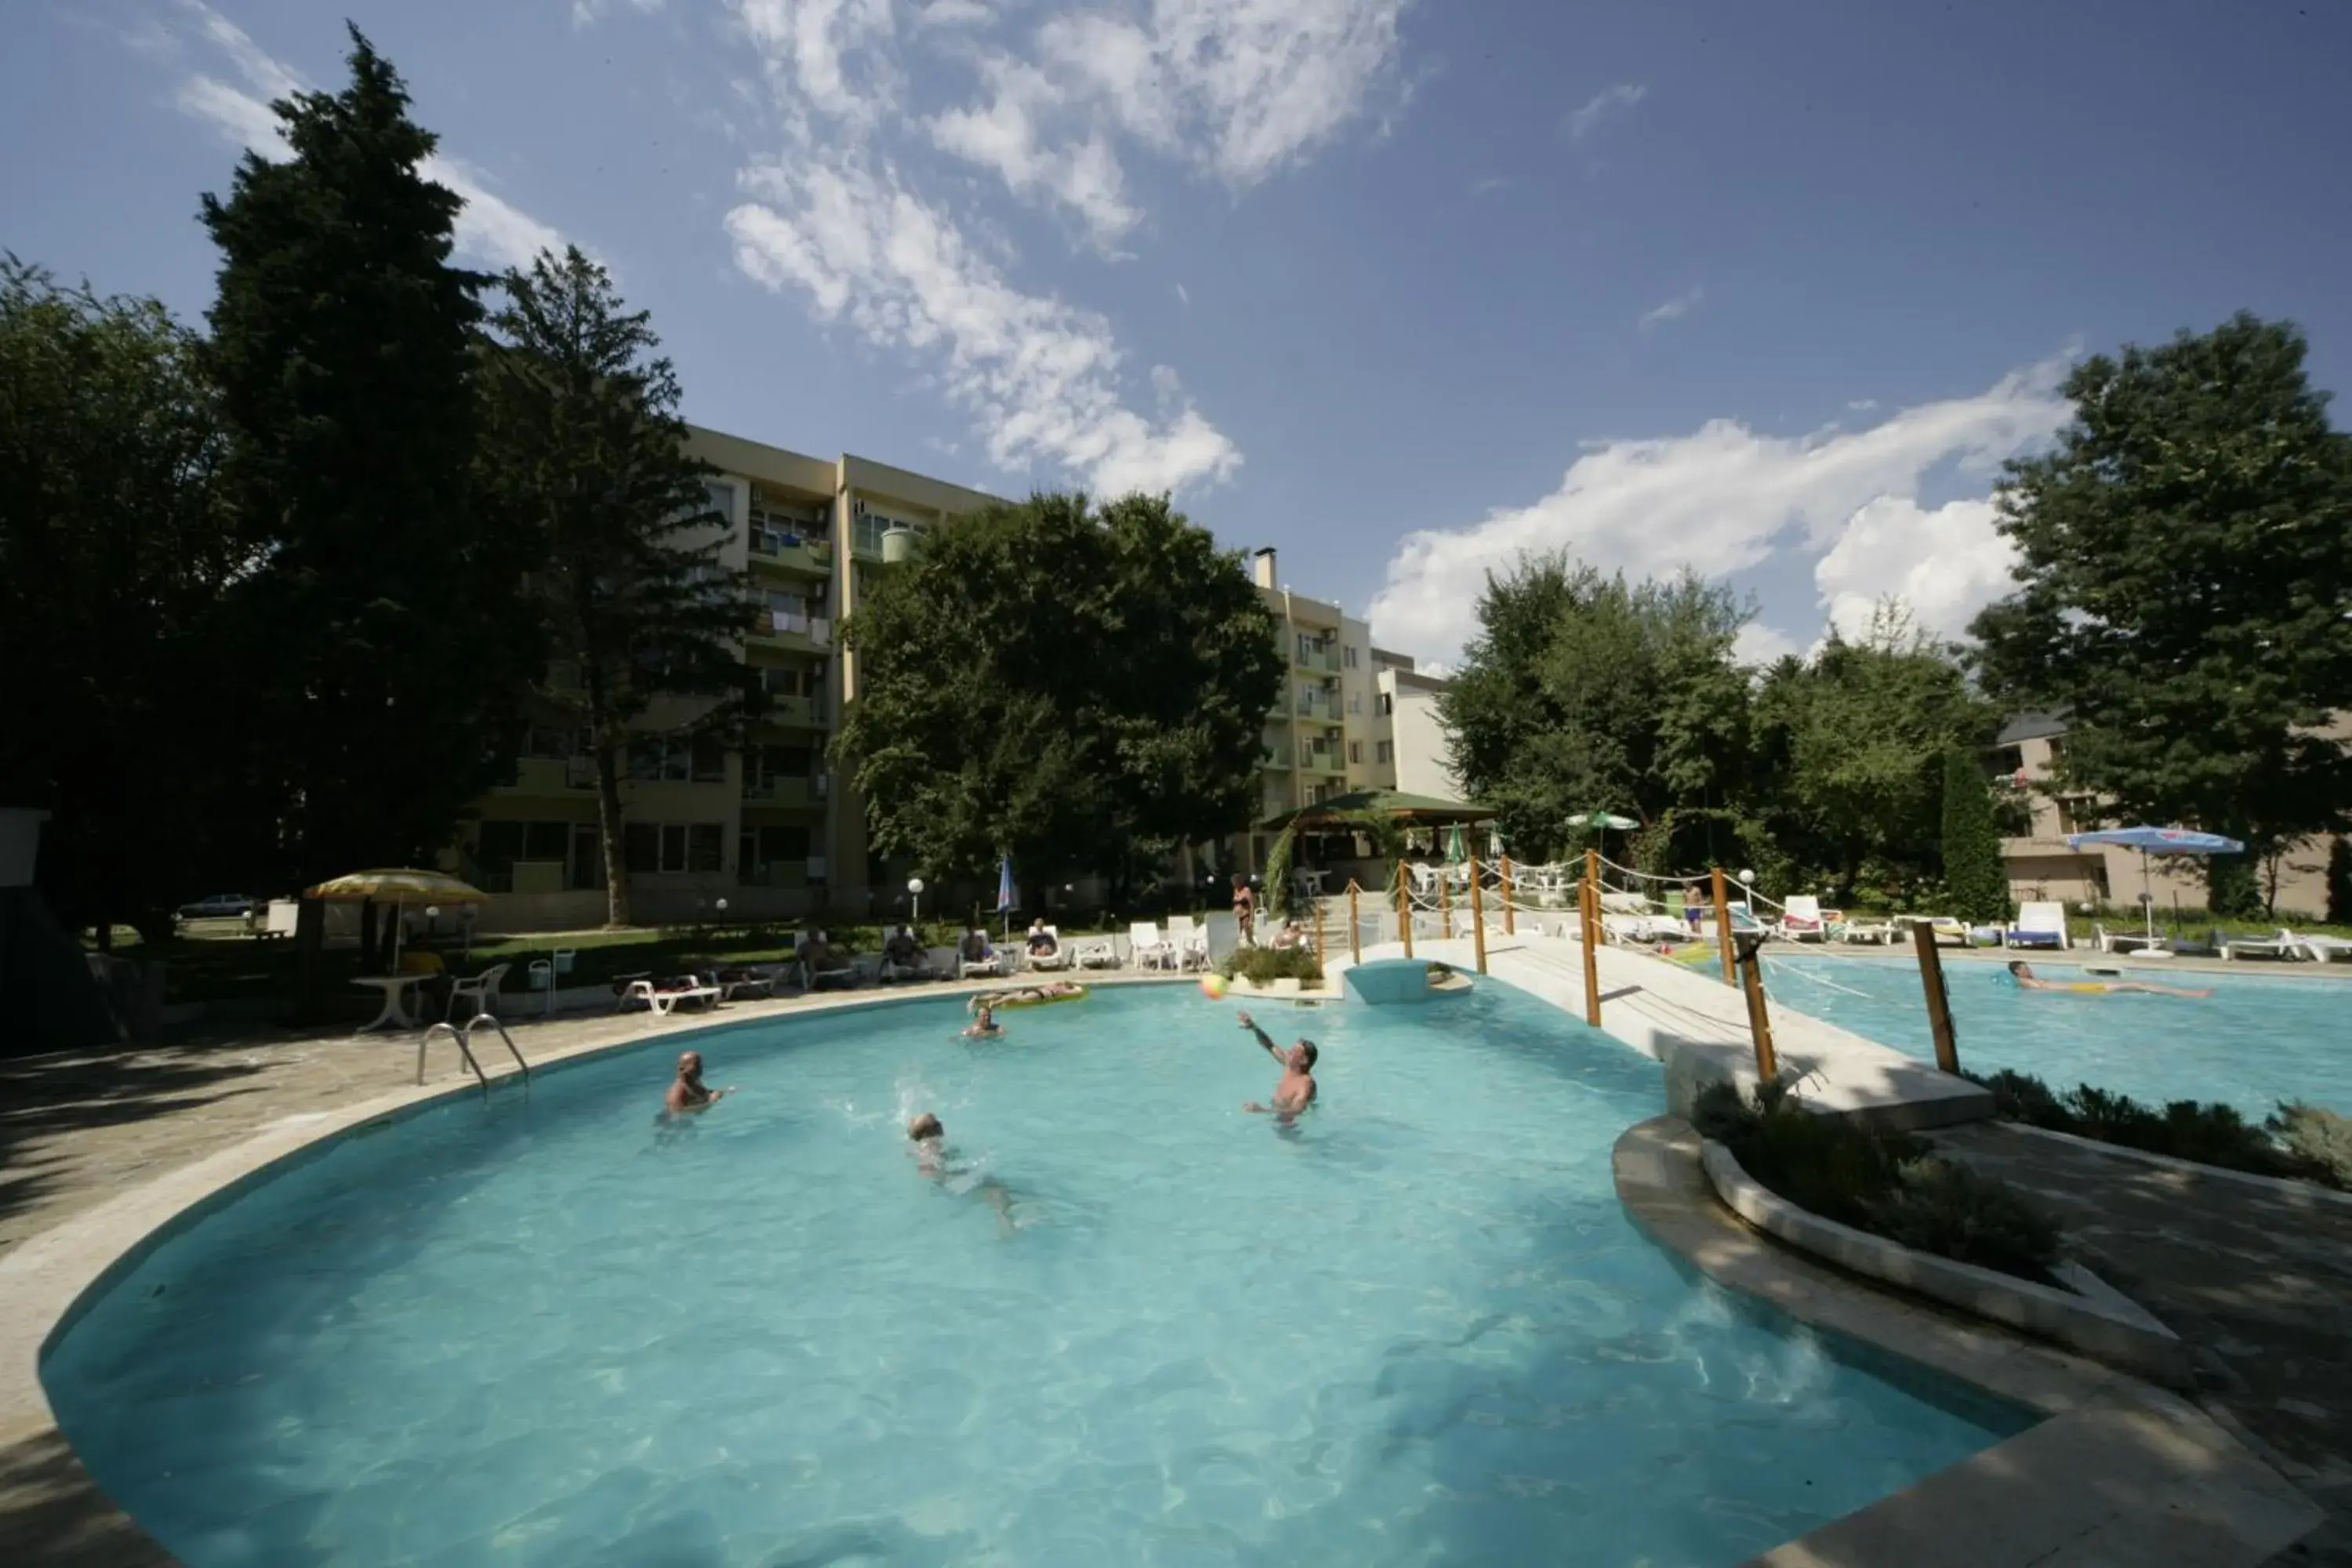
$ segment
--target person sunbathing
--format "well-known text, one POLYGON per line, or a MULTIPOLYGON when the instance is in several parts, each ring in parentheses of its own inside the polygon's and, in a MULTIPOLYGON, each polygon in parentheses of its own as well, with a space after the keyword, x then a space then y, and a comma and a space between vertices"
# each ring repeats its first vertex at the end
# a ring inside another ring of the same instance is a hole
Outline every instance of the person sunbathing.
POLYGON ((673 1115, 706 1110, 726 1095, 735 1092, 733 1087, 713 1089, 703 1083, 704 1063, 698 1051, 688 1050, 677 1060, 677 1077, 669 1087, 665 1099, 665 1110, 673 1115))
POLYGON ((2137 981, 2090 981, 2065 983, 2040 979, 2033 974, 2030 964, 2023 961, 2011 961, 2007 966, 2008 974, 2019 988, 2028 990, 2099 994, 2136 993, 2193 999, 2210 998, 2211 989, 2191 989, 2137 981))
POLYGON ((987 1000, 996 1005, 1035 1004, 1085 994, 1085 987, 1074 982, 1057 981, 989 994, 987 1000))
POLYGON ((1319 1054, 1314 1043, 1302 1037, 1286 1053, 1244 1011, 1238 1014, 1239 1024, 1252 1034, 1265 1051, 1284 1067, 1285 1072, 1275 1091, 1270 1106, 1249 1101, 1242 1108, 1248 1113, 1273 1114, 1285 1123, 1291 1122, 1315 1100, 1318 1089, 1311 1072, 1319 1054))

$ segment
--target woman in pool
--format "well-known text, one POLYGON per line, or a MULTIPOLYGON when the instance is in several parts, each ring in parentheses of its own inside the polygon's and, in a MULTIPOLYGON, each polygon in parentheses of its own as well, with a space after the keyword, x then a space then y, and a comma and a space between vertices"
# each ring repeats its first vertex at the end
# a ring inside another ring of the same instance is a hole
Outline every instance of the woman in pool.
POLYGON ((2030 964, 2023 961, 2011 961, 2006 967, 2013 983, 2021 989, 2099 994, 2126 993, 2135 993, 2196 999, 2210 998, 2210 989, 2188 989, 2135 981, 2061 983, 2039 979, 2033 975, 2030 964))

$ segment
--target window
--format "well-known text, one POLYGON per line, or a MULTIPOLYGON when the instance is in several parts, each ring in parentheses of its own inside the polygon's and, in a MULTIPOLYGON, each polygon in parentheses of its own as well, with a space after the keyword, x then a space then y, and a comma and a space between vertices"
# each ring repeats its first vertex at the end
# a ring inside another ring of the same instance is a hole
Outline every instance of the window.
POLYGON ((1354 645, 1347 645, 1344 649, 1344 662, 1347 668, 1353 669, 1359 668, 1360 648, 1354 645))
POLYGON ((1385 764, 1393 762, 1393 742, 1389 741, 1376 742, 1375 759, 1377 763, 1385 764))
POLYGON ((625 871, 631 875, 651 874, 659 869, 659 830, 651 824, 625 823, 623 829, 624 863, 625 871))
POLYGON ((720 823, 653 825, 628 822, 623 831, 625 868, 632 875, 719 871, 722 865, 724 827, 720 823))
POLYGON ((1393 714, 1393 695, 1384 691, 1379 694, 1377 707, 1378 713, 1384 716, 1393 714))
POLYGON ((705 481, 705 506, 708 510, 717 514, 719 520, 732 525, 734 486, 722 481, 705 481))
POLYGON ((758 830, 760 859, 764 862, 789 862, 805 860, 811 852, 811 832, 804 825, 764 826, 758 830))
POLYGON ((1361 694, 1358 692, 1351 692, 1348 698, 1348 711, 1351 714, 1361 714, 1361 694))
POLYGON ((690 747, 690 770, 692 780, 698 783, 722 783, 725 778, 726 752, 721 741, 717 736, 703 736, 693 739, 690 747))
POLYGON ((685 847, 686 870, 697 873, 716 873, 723 868, 723 825, 715 823, 689 825, 687 829, 687 840, 685 847))
POLYGON ((1361 741, 1349 741, 1347 745, 1349 763, 1360 764, 1363 760, 1363 748, 1361 741))

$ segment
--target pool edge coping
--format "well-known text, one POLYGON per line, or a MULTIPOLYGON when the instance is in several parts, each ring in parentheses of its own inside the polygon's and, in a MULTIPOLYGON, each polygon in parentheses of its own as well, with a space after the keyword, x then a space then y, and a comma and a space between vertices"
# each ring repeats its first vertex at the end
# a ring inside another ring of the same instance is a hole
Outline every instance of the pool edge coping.
MULTIPOLYGON (((154 1176, 29 1237, 0 1259, 0 1454, 37 1453, 50 1472, 27 1481, 0 1475, 0 1554, 16 1568, 39 1568, 44 1563, 176 1568, 177 1561, 98 1484, 62 1432, 39 1373, 48 1351, 112 1285, 167 1241, 247 1192, 373 1125, 392 1125, 486 1090, 482 1082, 461 1077, 397 1089, 335 1110, 288 1115, 219 1150, 154 1176), (35 1505, 71 1524, 75 1539, 18 1539, 22 1514, 35 1505), (19 1488, 42 1494, 28 1502, 19 1488)), ((555 1047, 530 1062, 528 1077, 563 1069, 660 1040, 691 1038, 751 1025, 895 1007, 969 995, 990 987, 968 984, 877 995, 856 993, 799 997, 734 1017, 716 1013, 636 1015, 646 1026, 630 1035, 555 1047)), ((1103 978, 1122 986, 1186 984, 1197 975, 1139 973, 1103 978)), ((509 1061, 493 1068, 484 1061, 488 1094, 528 1076, 509 1061)))
POLYGON ((1995 1568, 2048 1562, 2063 1549, 2098 1546, 2146 1565, 2264 1563, 2323 1523, 2324 1512, 2228 1428, 2186 1399, 2134 1375, 1992 1324, 1887 1293, 1760 1235, 1719 1200, 1703 1166, 1703 1141, 1681 1117, 1658 1116, 1626 1129, 1611 1152, 1617 1195, 1639 1231, 1720 1286, 1769 1305, 1800 1323, 1894 1356, 2040 1415, 2036 1426, 1750 1561, 1774 1568, 1900 1560, 1918 1568, 1995 1568))

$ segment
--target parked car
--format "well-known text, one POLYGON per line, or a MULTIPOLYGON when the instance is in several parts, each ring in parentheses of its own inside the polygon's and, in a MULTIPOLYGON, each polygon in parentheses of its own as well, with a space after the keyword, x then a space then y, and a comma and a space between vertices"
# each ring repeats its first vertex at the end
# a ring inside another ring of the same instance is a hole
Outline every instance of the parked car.
POLYGON ((207 897, 179 907, 177 913, 182 920, 234 918, 247 918, 257 909, 256 900, 245 895, 220 894, 207 897))

